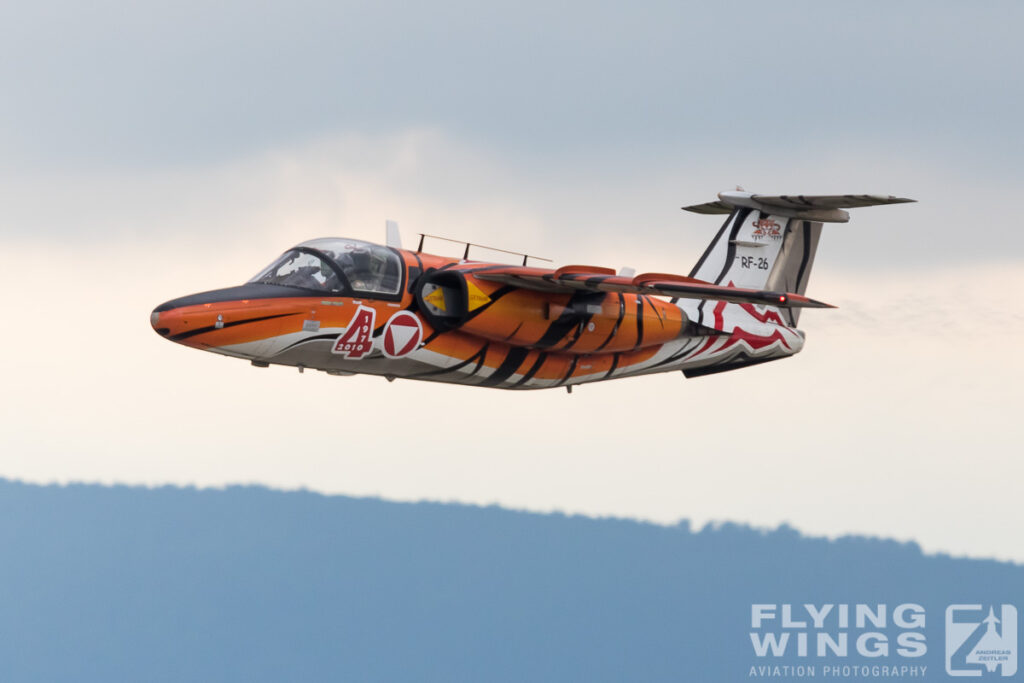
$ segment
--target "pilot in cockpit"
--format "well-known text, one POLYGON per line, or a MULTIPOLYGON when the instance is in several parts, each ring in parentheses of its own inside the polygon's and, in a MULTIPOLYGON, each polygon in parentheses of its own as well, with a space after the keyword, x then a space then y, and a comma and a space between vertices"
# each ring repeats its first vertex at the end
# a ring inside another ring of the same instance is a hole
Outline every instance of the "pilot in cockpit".
POLYGON ((363 248, 357 248, 346 252, 339 257, 338 261, 349 280, 354 290, 373 292, 379 290, 382 271, 388 265, 380 258, 375 259, 373 254, 370 250, 363 248))
POLYGON ((371 290, 375 288, 375 278, 372 271, 370 253, 364 249, 357 249, 348 253, 352 263, 351 277, 354 288, 371 290))
POLYGON ((277 281, 281 284, 333 290, 341 289, 337 275, 329 265, 320 259, 307 254, 297 254, 277 268, 277 281))
POLYGON ((285 285, 337 292, 346 291, 346 282, 354 292, 392 296, 397 294, 401 283, 401 262, 399 256, 390 249, 357 241, 334 238, 322 238, 304 243, 286 253, 254 278, 250 282, 285 285))

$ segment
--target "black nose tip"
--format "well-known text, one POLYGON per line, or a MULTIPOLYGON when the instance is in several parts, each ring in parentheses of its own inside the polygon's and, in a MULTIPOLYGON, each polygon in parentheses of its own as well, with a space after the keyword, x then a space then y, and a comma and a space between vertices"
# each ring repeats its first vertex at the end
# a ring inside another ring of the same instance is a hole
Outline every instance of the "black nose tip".
POLYGON ((157 308, 151 313, 150 318, 151 325, 157 333, 163 336, 167 336, 170 332, 169 328, 160 326, 161 308, 157 308))

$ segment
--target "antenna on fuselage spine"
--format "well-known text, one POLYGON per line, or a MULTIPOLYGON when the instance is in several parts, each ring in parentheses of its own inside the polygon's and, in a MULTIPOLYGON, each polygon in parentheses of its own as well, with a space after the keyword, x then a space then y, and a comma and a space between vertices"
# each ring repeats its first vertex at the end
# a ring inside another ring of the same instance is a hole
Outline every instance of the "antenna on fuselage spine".
POLYGON ((468 260, 470 247, 476 247, 507 254, 510 254, 523 257, 522 265, 526 266, 529 259, 544 261, 551 263, 552 259, 530 255, 525 253, 512 251, 464 241, 429 234, 419 233, 420 237, 419 243, 417 249, 417 253, 422 252, 425 238, 428 237, 453 243, 465 245, 462 260, 468 260))

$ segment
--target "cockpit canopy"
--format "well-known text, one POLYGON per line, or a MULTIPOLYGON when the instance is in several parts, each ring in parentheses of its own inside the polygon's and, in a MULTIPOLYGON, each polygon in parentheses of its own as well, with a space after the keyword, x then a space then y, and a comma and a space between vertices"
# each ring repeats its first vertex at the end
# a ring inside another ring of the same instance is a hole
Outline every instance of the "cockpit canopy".
POLYGON ((399 294, 402 277, 402 264, 399 254, 390 248, 357 240, 342 238, 322 238, 304 242, 288 251, 248 282, 254 283, 277 284, 340 294, 349 293, 392 296, 399 294))

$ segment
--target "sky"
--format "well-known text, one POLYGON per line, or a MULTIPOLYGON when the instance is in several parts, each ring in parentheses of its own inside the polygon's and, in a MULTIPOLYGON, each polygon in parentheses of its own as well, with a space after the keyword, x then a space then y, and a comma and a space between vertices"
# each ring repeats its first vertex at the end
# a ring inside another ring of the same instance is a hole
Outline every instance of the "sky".
POLYGON ((381 2, 197 3, 56 2, 0 5, 0 237, 6 262, 0 280, 6 292, 0 372, 0 476, 33 481, 219 485, 247 483, 407 500, 455 501, 655 520, 732 520, 767 526, 787 522, 811 534, 863 533, 919 542, 928 551, 1024 561, 1019 502, 1023 314, 1024 246, 1013 200, 1022 184, 1020 120, 1024 117, 1019 3, 908 3, 843 6, 808 2, 711 4, 546 2, 413 4, 381 2), (151 308, 175 296, 244 282, 294 242, 328 234, 383 241, 385 219, 398 220, 408 245, 423 231, 577 263, 686 273, 719 226, 718 219, 679 211, 737 185, 761 193, 885 193, 916 198, 919 203, 854 210, 850 224, 826 226, 808 293, 841 308, 802 314, 808 346, 793 360, 689 381, 677 373, 584 386, 573 392, 513 392, 268 369, 166 343, 147 324, 151 308))

